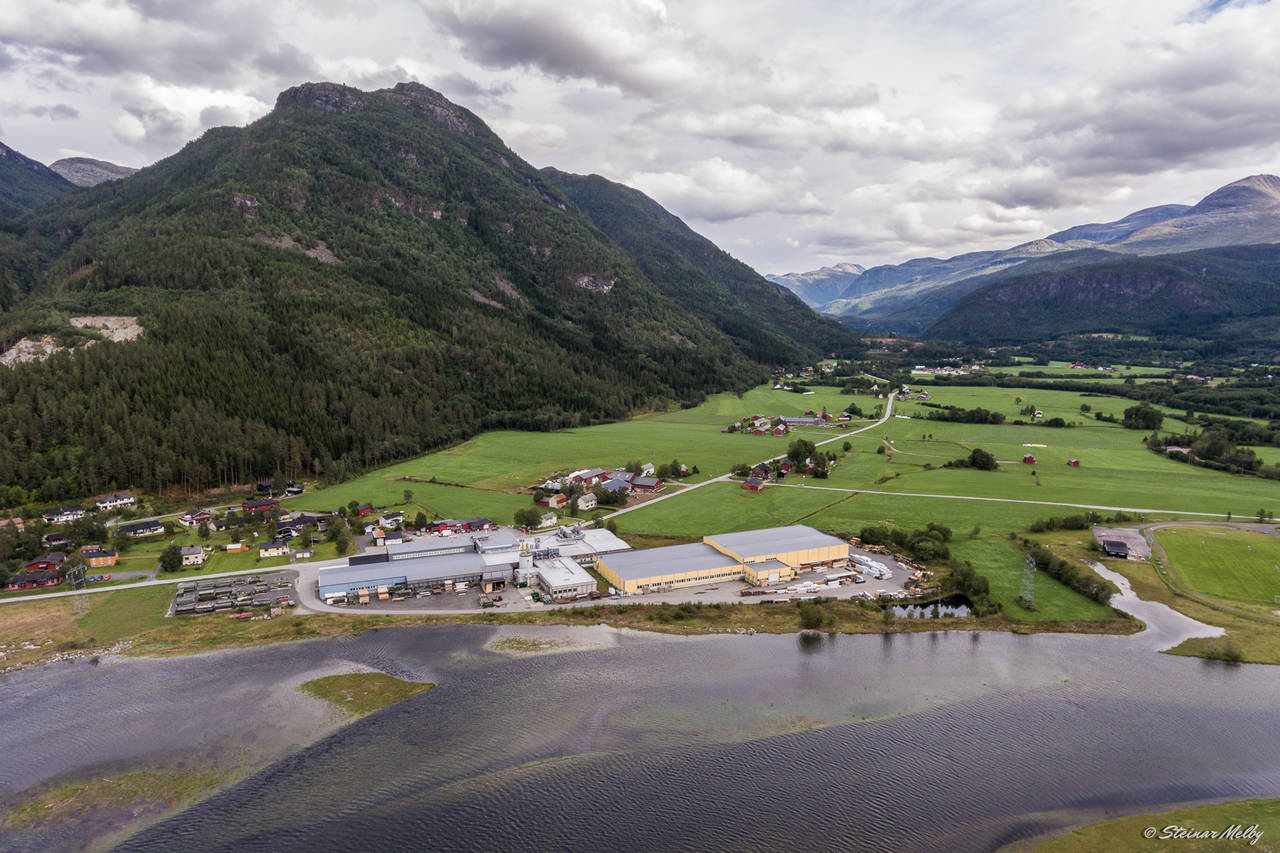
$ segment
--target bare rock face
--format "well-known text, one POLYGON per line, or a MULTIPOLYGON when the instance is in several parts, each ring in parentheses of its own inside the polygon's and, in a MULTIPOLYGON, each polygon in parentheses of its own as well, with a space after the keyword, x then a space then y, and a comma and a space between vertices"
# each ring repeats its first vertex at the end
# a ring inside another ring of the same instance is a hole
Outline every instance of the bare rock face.
POLYGON ((138 171, 137 169, 90 158, 75 157, 60 159, 50 164, 49 168, 76 186, 91 187, 109 181, 122 179, 138 171))
POLYGON ((280 248, 299 251, 313 259, 328 264, 341 263, 340 259, 329 249, 323 240, 317 241, 317 245, 312 248, 306 248, 287 234, 274 238, 262 236, 255 239, 263 243, 280 248))
POLYGON ((475 130, 467 119, 463 111, 437 91, 417 82, 400 82, 391 89, 376 92, 392 101, 406 105, 414 103, 424 108, 433 119, 451 131, 466 136, 475 136, 475 130))
POLYGON ((574 277, 573 283, 576 287, 590 292, 601 293, 606 293, 610 291, 616 283, 616 279, 599 276, 582 274, 574 277))
POLYGON ((278 107, 282 102, 290 101, 305 107, 321 110, 325 112, 342 114, 358 112, 364 109, 366 105, 358 91, 335 83, 306 83, 283 91, 277 101, 278 107))

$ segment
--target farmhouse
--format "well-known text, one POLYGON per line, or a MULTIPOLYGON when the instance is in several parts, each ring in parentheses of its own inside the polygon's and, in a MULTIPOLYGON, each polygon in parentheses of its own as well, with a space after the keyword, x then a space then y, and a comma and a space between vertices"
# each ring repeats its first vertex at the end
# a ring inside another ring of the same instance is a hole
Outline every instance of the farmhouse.
POLYGON ((849 558, 849 544, 843 540, 802 525, 706 536, 700 543, 601 555, 597 568, 610 584, 628 593, 637 594, 733 579, 763 586, 790 580, 795 577, 797 570, 829 565, 849 558))
POLYGON ((388 530, 400 527, 404 521, 404 513, 399 511, 384 514, 379 518, 378 523, 384 530, 388 530))
POLYGON ((541 498, 536 501, 538 505, 554 509, 559 509, 568 503, 568 497, 562 493, 552 493, 541 498))
POLYGON ((95 505, 99 511, 103 511, 130 508, 136 505, 136 499, 132 495, 124 493, 116 493, 98 500, 95 505))
POLYGON ((201 565, 207 561, 209 555, 199 546, 182 546, 180 550, 181 552, 181 564, 184 566, 196 566, 201 565))
POLYGON ((598 501, 595 494, 589 492, 579 497, 577 506, 580 512, 584 512, 592 510, 597 507, 598 501))
POLYGON ((768 464, 761 462, 753 466, 750 472, 750 476, 760 479, 768 479, 770 471, 768 464))

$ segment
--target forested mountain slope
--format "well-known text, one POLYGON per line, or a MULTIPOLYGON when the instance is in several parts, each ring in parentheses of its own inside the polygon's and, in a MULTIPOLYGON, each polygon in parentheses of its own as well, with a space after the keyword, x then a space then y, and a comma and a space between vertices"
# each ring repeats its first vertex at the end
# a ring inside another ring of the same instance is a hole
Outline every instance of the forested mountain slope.
POLYGON ((581 176, 547 168, 542 170, 610 240, 622 247, 656 286, 686 309, 706 319, 732 338, 742 351, 759 362, 783 365, 831 353, 847 355, 859 347, 858 338, 851 330, 830 319, 820 317, 787 289, 769 282, 744 263, 737 261, 640 191, 595 175, 581 176))
POLYGON ((24 231, 1 245, 21 297, 0 318, 0 334, 6 347, 25 335, 48 332, 67 344, 88 336, 66 324, 70 315, 137 315, 146 332, 134 343, 96 343, 0 373, 0 483, 15 484, 3 501, 58 500, 119 486, 208 488, 270 474, 314 472, 340 477, 357 468, 403 457, 494 427, 545 429, 625 416, 633 410, 695 401, 710 391, 747 387, 768 375, 730 337, 663 294, 624 252, 588 222, 552 181, 511 152, 477 117, 416 83, 370 93, 332 84, 306 84, 282 93, 273 112, 246 128, 215 128, 177 154, 129 177, 69 195, 24 220, 24 231))
POLYGON ((16 218, 40 204, 75 189, 74 185, 44 165, 0 143, 0 220, 16 218))
POLYGON ((929 338, 989 344, 1023 343, 1057 338, 1073 334, 1111 332, 1148 335, 1192 341, 1222 341, 1230 352, 1247 351, 1248 346, 1277 341, 1280 328, 1280 243, 1211 249, 1159 256, 1131 258, 1007 278, 965 296, 927 330, 929 338))

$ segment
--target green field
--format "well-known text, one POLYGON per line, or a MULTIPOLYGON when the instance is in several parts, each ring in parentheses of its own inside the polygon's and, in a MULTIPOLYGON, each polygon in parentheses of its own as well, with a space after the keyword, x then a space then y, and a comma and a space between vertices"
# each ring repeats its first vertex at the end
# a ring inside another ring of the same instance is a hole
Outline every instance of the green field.
POLYGON ((1102 371, 1095 369, 1077 369, 1071 367, 1071 363, 1063 361, 1053 361, 1048 365, 1039 365, 1029 362, 1011 366, 995 366, 982 368, 987 372, 1015 375, 1020 372, 1036 372, 1071 378, 1094 380, 1120 379, 1132 375, 1159 374, 1171 375, 1172 371, 1156 367, 1115 365, 1117 371, 1102 371))
POLYGON ((1156 851, 1178 850, 1187 853, 1217 853, 1221 851, 1275 849, 1272 842, 1280 833, 1280 800, 1246 800, 1201 806, 1155 814, 1137 815, 1078 828, 1063 837, 1047 842, 1034 848, 1035 853, 1092 853, 1103 850, 1115 853, 1152 853, 1156 851), (1242 830, 1255 826, 1261 833, 1259 846, 1242 839, 1185 838, 1159 837, 1164 828, 1173 826, 1202 830, 1222 830, 1237 825, 1242 830), (1154 827, 1153 839, 1146 838, 1143 831, 1154 827))
MULTIPOLYGON (((1005 614, 1014 619, 1033 621, 1091 621, 1112 619, 1114 615, 1111 609, 1077 593, 1042 572, 1035 572, 1034 579, 1035 611, 1029 611, 1018 603, 1025 566, 1024 553, 1017 544, 1007 539, 989 538, 968 539, 960 535, 950 543, 953 557, 971 562, 977 570, 988 578, 991 586, 991 595, 1003 605, 1005 614)), ((1088 537, 1088 532, 1082 532, 1081 537, 1088 537)))
POLYGON ((1165 552, 1170 568, 1188 588, 1203 595, 1227 601, 1280 608, 1280 536, 1223 528, 1190 526, 1178 528, 1167 528, 1156 531, 1156 539, 1165 552))
MULTIPOLYGON (((1150 453, 1141 444, 1143 433, 1093 419, 1094 411, 1120 416, 1131 400, 1066 391, 936 386, 930 388, 931 402, 1003 412, 1011 422, 1026 404, 1079 425, 1064 430, 1035 425, 974 425, 925 420, 930 409, 910 400, 895 403, 895 417, 881 427, 848 439, 853 447, 821 485, 854 490, 988 498, 1148 510, 1151 517, 1177 517, 1180 513, 1199 512, 1252 516, 1260 506, 1280 510, 1280 482, 1233 476, 1184 464, 1150 453), (995 472, 941 468, 945 462, 967 455, 972 447, 986 448, 1005 463, 995 472), (1019 462, 1026 452, 1037 456, 1035 466, 1019 462), (1071 457, 1081 461, 1079 469, 1066 466, 1071 457), (892 453, 875 452, 888 441, 892 453)), ((557 473, 588 466, 611 467, 632 460, 660 463, 676 459, 701 471, 689 483, 724 473, 733 465, 780 455, 796 436, 775 438, 720 433, 729 422, 748 414, 800 414, 806 409, 840 411, 852 401, 870 413, 879 402, 874 397, 841 395, 836 388, 817 388, 812 396, 759 388, 741 395, 719 394, 688 410, 651 415, 624 422, 549 433, 503 431, 483 434, 461 445, 375 471, 361 478, 289 500, 290 509, 330 509, 353 500, 443 516, 485 515, 507 522, 516 509, 530 505, 528 494, 518 491, 557 473), (414 493, 412 504, 403 501, 406 488, 414 493)), ((883 495, 800 496, 798 488, 747 496, 731 486, 714 486, 618 517, 622 530, 690 535, 806 517, 815 511, 833 527, 884 520, 907 527, 940 520, 963 532, 977 525, 991 533, 1025 529, 1033 519, 1079 512, 1071 507, 883 495)), ((816 441, 842 434, 845 430, 809 429, 798 434, 816 441)))

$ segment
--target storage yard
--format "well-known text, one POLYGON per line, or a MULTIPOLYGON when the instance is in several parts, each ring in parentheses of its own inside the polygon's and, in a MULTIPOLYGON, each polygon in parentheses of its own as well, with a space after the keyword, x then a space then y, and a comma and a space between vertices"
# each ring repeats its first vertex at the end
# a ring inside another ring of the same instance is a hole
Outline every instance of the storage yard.
POLYGON ((282 572, 273 574, 226 577, 179 583, 169 612, 170 616, 195 615, 219 612, 248 614, 251 608, 280 608, 296 604, 293 587, 296 573, 282 572))

